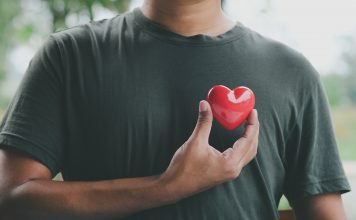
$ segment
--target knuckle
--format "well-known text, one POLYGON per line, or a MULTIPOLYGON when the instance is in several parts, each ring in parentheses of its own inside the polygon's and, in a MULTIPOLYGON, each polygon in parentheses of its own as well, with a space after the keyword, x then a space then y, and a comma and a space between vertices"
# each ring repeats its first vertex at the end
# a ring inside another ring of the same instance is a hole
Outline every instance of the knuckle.
POLYGON ((242 147, 248 145, 249 145, 249 138, 247 138, 244 136, 240 137, 234 144, 234 146, 238 147, 242 147))
POLYGON ((210 117, 208 117, 208 112, 206 111, 202 111, 204 112, 200 112, 198 118, 198 123, 205 123, 210 122, 210 117))
POLYGON ((208 116, 208 111, 201 111, 203 112, 199 112, 199 117, 203 117, 203 118, 208 116))
POLYGON ((257 124, 255 130, 254 128, 254 133, 258 136, 260 128, 260 126, 261 125, 257 124))

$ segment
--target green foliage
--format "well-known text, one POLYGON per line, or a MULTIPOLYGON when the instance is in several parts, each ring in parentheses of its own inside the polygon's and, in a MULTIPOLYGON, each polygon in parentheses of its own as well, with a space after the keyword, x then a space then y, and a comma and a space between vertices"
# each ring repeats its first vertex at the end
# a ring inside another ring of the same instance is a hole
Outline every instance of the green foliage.
POLYGON ((0 95, 0 119, 2 118, 1 116, 3 112, 7 109, 10 102, 10 99, 7 97, 1 97, 0 95))
MULTIPOLYGON (((345 84, 348 89, 347 90, 347 95, 349 99, 352 104, 356 105, 356 72, 351 72, 351 73, 347 75, 346 81, 345 84)), ((355 65, 356 67, 356 62, 352 65, 355 65)))
POLYGON ((345 65, 346 69, 345 73, 346 77, 345 86, 347 89, 346 93, 349 100, 353 105, 356 105, 356 39, 355 35, 350 35, 344 39, 344 45, 345 43, 344 51, 341 57, 345 65))
POLYGON ((282 196, 282 197, 279 204, 278 209, 279 210, 286 210, 291 209, 290 205, 288 201, 285 196, 282 196))
POLYGON ((32 24, 26 24, 20 28, 17 33, 17 35, 18 39, 22 41, 26 41, 29 40, 32 35, 35 31, 35 26, 32 24))
POLYGON ((66 26, 65 21, 66 17, 70 14, 78 14, 84 12, 86 12, 90 20, 94 20, 94 15, 93 8, 95 4, 99 5, 105 8, 121 13, 125 12, 128 8, 132 0, 75 0, 77 1, 69 0, 44 0, 47 4, 52 16, 53 28, 53 32, 61 28, 65 28, 66 26))
POLYGON ((323 75, 322 78, 323 83, 325 87, 326 92, 330 106, 333 107, 337 106, 341 104, 344 96, 345 96, 345 88, 344 84, 345 78, 343 75, 337 74, 329 74, 327 75, 323 75))
POLYGON ((355 145, 356 141, 356 106, 346 106, 342 107, 331 108, 333 123, 336 135, 336 139, 338 144, 342 160, 356 160, 356 149, 355 145))
POLYGON ((9 1, 0 1, 0 83, 4 80, 5 76, 5 65, 7 52, 8 52, 14 42, 12 41, 13 39, 14 28, 12 22, 15 17, 20 13, 21 9, 20 4, 20 0, 13 0, 9 1))
MULTIPOLYGON (((26 23, 19 27, 15 26, 13 21, 15 17, 21 15, 22 10, 21 6, 21 2, 27 0, 13 0, 9 1, 1 0, 0 3, 0 84, 5 78, 5 65, 7 54, 14 45, 20 41, 25 42, 30 39, 33 34, 37 32, 35 24, 30 23, 26 23)), ((121 13, 127 10, 131 1, 132 0, 41 0, 46 2, 52 17, 52 31, 56 31, 57 29, 66 27, 65 21, 67 16, 74 13, 75 14, 86 12, 90 20, 94 20, 93 6, 96 4, 108 9, 121 13)))

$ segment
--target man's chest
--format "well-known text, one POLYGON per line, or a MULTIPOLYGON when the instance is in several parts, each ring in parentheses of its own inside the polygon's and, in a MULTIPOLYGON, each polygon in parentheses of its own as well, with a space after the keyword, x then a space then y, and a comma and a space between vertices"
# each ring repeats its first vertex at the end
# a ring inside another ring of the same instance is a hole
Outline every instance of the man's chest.
MULTIPOLYGON (((84 72, 75 72, 71 75, 65 97, 68 131, 68 144, 66 156, 73 174, 83 176, 90 174, 94 178, 112 178, 154 174, 163 171, 167 166, 176 149, 189 137, 194 128, 198 114, 198 104, 200 100, 205 99, 207 92, 212 86, 220 84, 233 88, 242 85, 250 87, 256 94, 256 107, 261 113, 263 123, 277 126, 267 126, 260 138, 260 144, 265 160, 272 164, 280 153, 278 145, 283 137, 278 134, 280 121, 273 119, 275 114, 271 114, 271 106, 265 100, 273 96, 261 81, 256 81, 251 71, 247 71, 246 67, 242 68, 240 63, 235 63, 212 56, 204 58, 197 56, 202 53, 193 54, 196 60, 186 58, 179 53, 174 54, 151 52, 144 52, 135 58, 133 53, 128 57, 102 61, 99 70, 94 63, 91 68, 86 67, 84 72), (83 158, 78 166, 78 157, 83 158)), ((242 135, 243 126, 231 131, 227 131, 214 120, 209 141, 211 145, 222 151, 229 147, 242 135)))

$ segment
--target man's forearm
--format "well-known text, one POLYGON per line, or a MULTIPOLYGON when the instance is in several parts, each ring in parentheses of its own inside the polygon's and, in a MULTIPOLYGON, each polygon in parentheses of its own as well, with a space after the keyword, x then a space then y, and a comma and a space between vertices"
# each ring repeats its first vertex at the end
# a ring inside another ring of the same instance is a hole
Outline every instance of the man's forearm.
POLYGON ((334 192, 330 193, 325 193, 307 197, 300 200, 295 203, 294 207, 297 219, 304 220, 345 220, 347 219, 345 211, 343 206, 341 194, 338 192, 334 192))
POLYGON ((52 219, 115 219, 135 213, 143 210, 168 204, 175 202, 159 179, 159 176, 144 177, 90 182, 71 182, 69 181, 59 182, 47 180, 35 180, 29 181, 15 188, 4 198, 0 202, 0 219, 52 219))

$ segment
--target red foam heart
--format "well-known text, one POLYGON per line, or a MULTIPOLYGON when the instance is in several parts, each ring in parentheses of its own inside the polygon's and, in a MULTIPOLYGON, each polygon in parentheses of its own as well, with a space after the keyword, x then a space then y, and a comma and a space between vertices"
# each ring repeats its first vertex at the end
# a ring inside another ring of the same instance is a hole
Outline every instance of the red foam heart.
POLYGON ((228 87, 221 85, 216 85, 210 89, 207 95, 206 99, 209 103, 212 110, 213 116, 222 126, 228 130, 232 130, 236 128, 242 124, 246 119, 253 108, 255 104, 255 96, 251 89, 244 86, 237 87, 231 91, 228 87))

